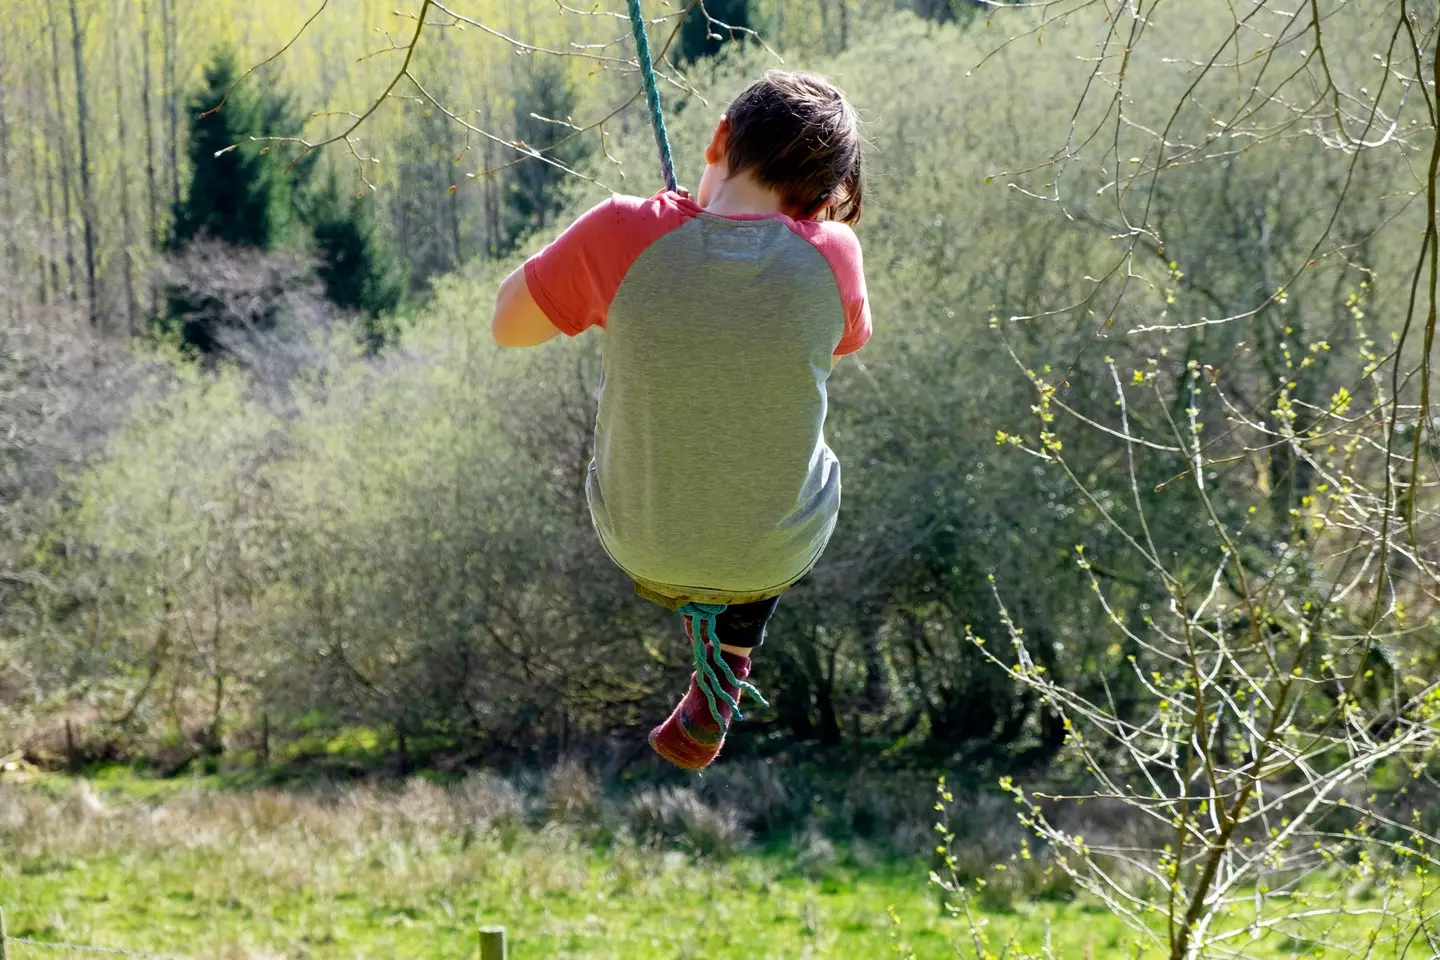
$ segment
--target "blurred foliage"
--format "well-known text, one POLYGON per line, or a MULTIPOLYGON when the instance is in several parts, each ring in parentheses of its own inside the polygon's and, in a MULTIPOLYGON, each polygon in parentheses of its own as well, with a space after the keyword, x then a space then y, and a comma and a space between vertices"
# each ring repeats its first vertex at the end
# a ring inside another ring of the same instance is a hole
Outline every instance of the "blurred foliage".
POLYGON ((593 150, 590 139, 572 135, 577 131, 579 96, 563 68, 549 60, 532 66, 515 100, 514 121, 518 141, 536 148, 549 147, 543 157, 522 157, 507 181, 504 197, 504 234, 497 246, 501 252, 512 252, 528 236, 551 225, 565 204, 563 189, 571 176, 567 171, 580 167, 593 150))
POLYGON ((757 27, 752 17, 750 0, 712 0, 691 9, 684 22, 680 36, 680 57, 690 61, 715 55, 728 48, 729 44, 747 39, 747 31, 757 27))
POLYGON ((302 215, 310 227, 317 261, 316 271, 328 300, 342 309, 361 313, 367 341, 372 348, 377 348, 394 339, 394 313, 400 307, 406 288, 404 270, 387 241, 377 230, 372 202, 364 194, 342 195, 342 189, 332 176, 306 205, 302 215))
POLYGON ((303 124, 292 101, 273 84, 260 88, 236 85, 240 75, 234 51, 221 48, 205 69, 204 84, 190 96, 185 107, 190 126, 188 144, 191 175, 183 202, 176 208, 170 242, 172 250, 202 236, 233 245, 269 249, 291 239, 295 221, 293 197, 297 183, 302 186, 313 162, 301 163, 294 171, 287 171, 268 159, 269 148, 250 144, 251 138, 284 137, 298 135, 303 124))

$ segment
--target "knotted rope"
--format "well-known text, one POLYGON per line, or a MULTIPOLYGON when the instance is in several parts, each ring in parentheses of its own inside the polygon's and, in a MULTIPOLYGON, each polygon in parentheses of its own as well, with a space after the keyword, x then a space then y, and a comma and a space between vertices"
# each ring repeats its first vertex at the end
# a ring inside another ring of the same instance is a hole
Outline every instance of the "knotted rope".
POLYGON ((662 176, 667 189, 674 192, 679 188, 675 174, 671 148, 660 101, 640 0, 627 0, 635 43, 638 63, 640 68, 653 129, 660 156, 662 176))

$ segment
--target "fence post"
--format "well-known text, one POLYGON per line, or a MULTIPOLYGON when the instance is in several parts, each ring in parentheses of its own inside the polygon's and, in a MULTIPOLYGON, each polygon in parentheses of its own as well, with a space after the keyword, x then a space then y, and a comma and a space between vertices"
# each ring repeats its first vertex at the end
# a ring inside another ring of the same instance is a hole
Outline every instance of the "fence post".
MULTIPOLYGON (((480 960, 507 960, 506 929, 502 926, 487 926, 480 928, 479 934, 480 950, 480 960)), ((4 960, 3 954, 0 954, 0 960, 4 960)))
POLYGON ((68 717, 65 721, 65 729, 67 770, 72 775, 78 772, 79 765, 77 751, 74 738, 71 720, 68 717))
POLYGON ((7 946, 6 948, 7 933, 4 910, 0 906, 0 960, 6 960, 7 956, 7 946))
POLYGON ((263 768, 268 766, 270 753, 269 747, 270 737, 270 727, 268 711, 263 711, 262 715, 261 738, 259 752, 259 766, 263 768))

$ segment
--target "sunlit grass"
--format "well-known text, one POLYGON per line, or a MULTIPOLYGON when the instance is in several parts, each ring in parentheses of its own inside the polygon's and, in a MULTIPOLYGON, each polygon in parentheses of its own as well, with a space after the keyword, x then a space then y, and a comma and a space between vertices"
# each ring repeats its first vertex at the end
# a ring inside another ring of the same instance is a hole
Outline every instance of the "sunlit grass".
MULTIPOLYGON (((62 781, 0 789, 0 897, 13 935, 220 958, 464 957, 473 955, 478 924, 507 925, 515 958, 869 958, 896 956, 897 937, 918 960, 957 956, 952 940, 969 941, 968 930, 942 911, 925 863, 883 857, 867 848, 753 847, 728 858, 698 858, 682 845, 642 847, 618 830, 577 822, 539 825, 501 781, 479 778, 445 790, 419 780, 394 790, 359 787, 315 792, 219 791, 206 784, 150 786, 119 778, 113 790, 97 792, 62 781), (888 915, 892 905, 902 922, 897 932, 888 915)), ((1133 935, 1103 909, 1077 901, 1017 899, 1008 907, 981 898, 973 906, 995 949, 1015 935, 1021 947, 1036 951, 1048 942, 1057 958, 1131 956, 1133 935)), ((1304 944, 1278 942, 1245 955, 1260 958, 1300 956, 1304 944)))

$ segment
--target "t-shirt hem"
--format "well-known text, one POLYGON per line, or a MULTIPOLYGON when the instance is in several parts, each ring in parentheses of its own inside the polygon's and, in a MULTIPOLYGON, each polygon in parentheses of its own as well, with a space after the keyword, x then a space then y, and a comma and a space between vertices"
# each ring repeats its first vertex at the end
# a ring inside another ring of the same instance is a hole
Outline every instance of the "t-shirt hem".
POLYGON ((634 572, 619 560, 606 537, 592 518, 592 524, 602 547, 613 562, 633 581, 650 591, 676 599, 699 602, 752 602, 776 596, 788 590, 811 572, 824 552, 835 529, 835 523, 833 519, 828 523, 819 547, 803 566, 800 572, 777 585, 747 590, 739 590, 668 584, 648 579, 634 572), (723 598, 740 598, 727 600, 723 598))

